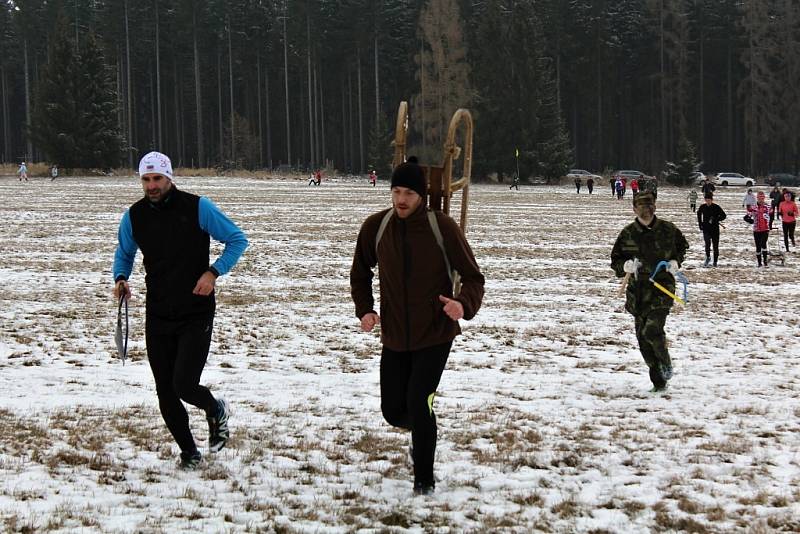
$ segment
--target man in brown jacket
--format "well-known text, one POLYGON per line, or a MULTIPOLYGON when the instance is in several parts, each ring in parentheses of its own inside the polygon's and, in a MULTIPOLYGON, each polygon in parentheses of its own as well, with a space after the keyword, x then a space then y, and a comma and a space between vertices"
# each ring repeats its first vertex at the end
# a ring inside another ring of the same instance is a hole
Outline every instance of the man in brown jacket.
POLYGON ((393 207, 374 214, 366 219, 360 230, 350 276, 351 292, 362 330, 369 333, 380 322, 383 348, 380 365, 381 405, 383 416, 390 425, 411 430, 414 468, 414 494, 432 494, 435 485, 433 469, 437 430, 433 401, 453 340, 460 332, 459 319, 471 319, 479 309, 484 292, 484 280, 467 241, 455 221, 441 212, 430 212, 425 203, 427 185, 423 171, 413 157, 395 169, 391 182, 393 207), (373 268, 377 265, 379 269, 380 293, 380 315, 375 311, 372 290, 373 268), (454 298, 448 265, 461 275, 462 291, 454 298), (441 233, 441 247, 436 231, 441 233))

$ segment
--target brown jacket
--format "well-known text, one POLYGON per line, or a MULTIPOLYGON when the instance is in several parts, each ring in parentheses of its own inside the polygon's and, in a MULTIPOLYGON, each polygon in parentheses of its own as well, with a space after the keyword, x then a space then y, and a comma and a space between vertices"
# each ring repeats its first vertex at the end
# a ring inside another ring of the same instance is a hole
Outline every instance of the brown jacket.
MULTIPOLYGON (((350 275, 351 291, 358 319, 375 310, 372 290, 373 268, 379 266, 381 335, 383 345, 394 351, 410 351, 446 343, 453 340, 460 332, 459 324, 445 315, 439 295, 452 298, 452 286, 448 276, 443 255, 427 217, 427 208, 423 206, 405 219, 392 216, 382 236, 376 253, 375 239, 379 226, 388 209, 374 214, 366 219, 360 230, 350 275)), ((455 221, 441 212, 436 213, 450 265, 461 275, 462 289, 457 299, 464 307, 464 319, 469 320, 475 315, 480 307, 484 292, 484 280, 467 241, 455 221)))

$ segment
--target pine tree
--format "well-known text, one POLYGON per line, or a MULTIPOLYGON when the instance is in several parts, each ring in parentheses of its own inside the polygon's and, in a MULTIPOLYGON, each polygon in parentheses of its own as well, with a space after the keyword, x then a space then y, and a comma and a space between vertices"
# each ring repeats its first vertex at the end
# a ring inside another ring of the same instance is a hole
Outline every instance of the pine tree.
POLYGON ((373 126, 370 132, 367 157, 367 163, 369 168, 376 171, 379 175, 390 173, 393 157, 392 138, 393 132, 386 120, 385 115, 380 113, 377 124, 373 126))
POLYGON ((31 136, 50 162, 65 168, 99 168, 104 169, 117 166, 120 162, 122 142, 117 127, 115 95, 102 53, 90 32, 82 45, 80 57, 75 55, 75 43, 70 37, 70 29, 66 19, 61 16, 50 44, 47 63, 44 68, 36 94, 36 104, 32 119, 31 136))
POLYGON ((697 171, 702 164, 697 157, 695 147, 685 135, 679 140, 678 149, 678 157, 676 162, 666 161, 666 178, 669 183, 680 186, 689 185, 692 180, 693 173, 697 171))
POLYGON ((94 34, 90 32, 80 48, 79 65, 79 76, 80 82, 77 88, 78 100, 81 112, 78 127, 80 135, 78 142, 80 167, 107 169, 115 167, 120 163, 123 149, 123 140, 117 125, 117 111, 116 98, 111 77, 102 52, 97 43, 94 34))
POLYGON ((549 182, 554 182, 566 174, 573 163, 573 152, 570 140, 560 114, 555 83, 552 68, 544 67, 541 71, 541 100, 538 111, 538 126, 536 150, 538 173, 549 182))
POLYGON ((66 168, 79 167, 78 138, 79 131, 75 127, 81 122, 78 107, 80 101, 76 85, 78 64, 75 59, 74 50, 74 43, 69 37, 67 20, 62 15, 58 20, 48 51, 48 62, 44 67, 36 94, 31 127, 30 136, 50 162, 66 168))

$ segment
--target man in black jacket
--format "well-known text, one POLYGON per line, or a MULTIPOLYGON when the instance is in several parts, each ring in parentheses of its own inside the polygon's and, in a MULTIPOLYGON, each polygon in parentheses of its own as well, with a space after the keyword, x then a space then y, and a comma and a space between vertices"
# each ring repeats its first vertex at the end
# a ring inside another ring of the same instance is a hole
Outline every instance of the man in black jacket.
POLYGON ((723 209, 718 205, 713 202, 713 195, 710 191, 704 194, 705 203, 697 210, 697 217, 699 228, 703 233, 703 237, 705 245, 705 252, 706 256, 704 266, 708 267, 711 262, 710 251, 712 243, 713 245, 713 267, 717 266, 719 250, 720 223, 726 219, 726 215, 723 209))
POLYGON ((215 398, 208 389, 200 384, 200 378, 208 356, 215 310, 214 288, 217 277, 226 274, 236 263, 248 244, 246 237, 238 227, 208 199, 178 190, 172 180, 173 172, 169 157, 157 152, 151 152, 143 157, 139 165, 139 173, 145 196, 124 212, 118 231, 119 244, 116 250, 113 271, 115 283, 114 296, 130 298, 130 288, 128 283, 137 250, 141 248, 146 276, 146 320, 145 331, 148 360, 153 373, 162 417, 181 450, 179 466, 186 469, 195 469, 202 460, 189 427, 188 415, 182 401, 204 409, 209 426, 209 452, 217 452, 224 446, 229 436, 228 422, 229 412, 224 400, 215 398), (209 263, 210 236, 225 244, 224 251, 213 264, 209 263))

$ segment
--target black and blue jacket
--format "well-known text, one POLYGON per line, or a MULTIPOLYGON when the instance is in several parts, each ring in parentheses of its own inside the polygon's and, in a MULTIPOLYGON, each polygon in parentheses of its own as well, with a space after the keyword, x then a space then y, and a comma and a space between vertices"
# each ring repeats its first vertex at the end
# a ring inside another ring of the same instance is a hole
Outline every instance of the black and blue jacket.
POLYGON ((201 275, 208 270, 216 276, 224 275, 234 266, 248 245, 245 235, 210 199, 181 191, 173 185, 165 199, 154 205, 145 197, 135 203, 123 214, 118 231, 118 245, 115 255, 113 273, 115 281, 128 278, 132 272, 136 251, 142 249, 147 292, 146 309, 148 316, 174 320, 213 315, 215 308, 214 294, 207 296, 194 295, 192 291, 201 275), (213 264, 209 265, 210 237, 225 244, 223 252, 213 264))

